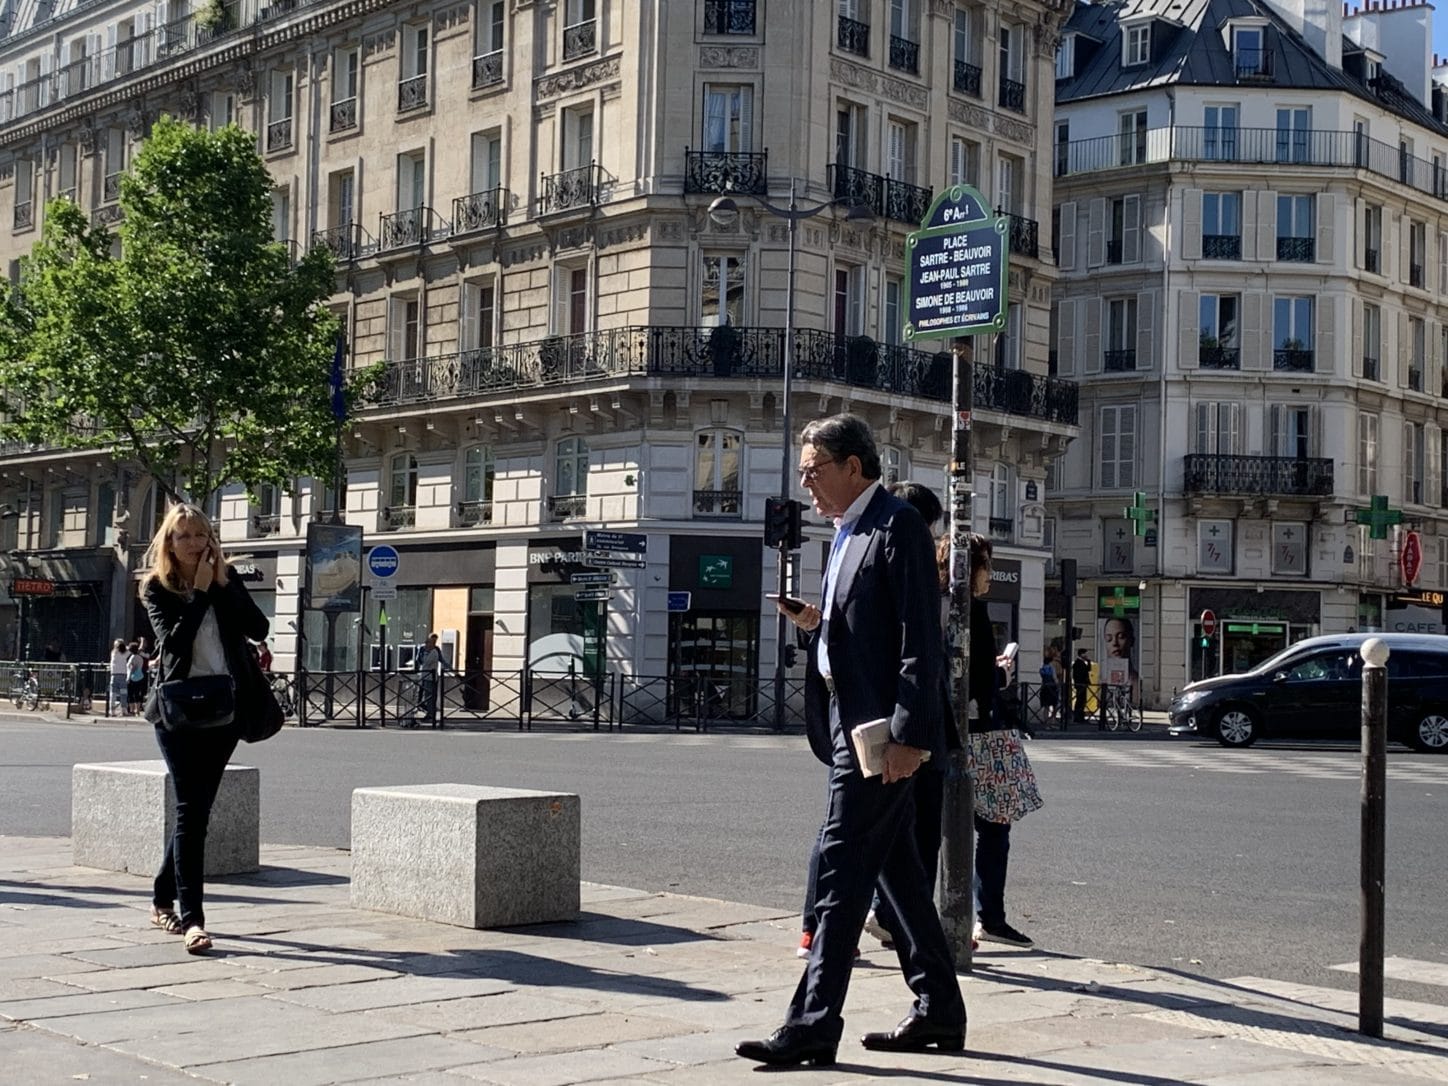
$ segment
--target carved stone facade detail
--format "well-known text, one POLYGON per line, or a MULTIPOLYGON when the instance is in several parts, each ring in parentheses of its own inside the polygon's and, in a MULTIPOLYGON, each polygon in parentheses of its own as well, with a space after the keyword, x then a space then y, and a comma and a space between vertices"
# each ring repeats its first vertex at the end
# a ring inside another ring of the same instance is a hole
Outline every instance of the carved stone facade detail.
POLYGON ((947 114, 951 121, 982 132, 987 131, 1027 145, 1034 143, 1034 126, 1027 122, 1017 120, 994 113, 972 104, 951 99, 947 104, 947 114))
POLYGON ((893 101, 923 110, 927 108, 929 103, 929 94, 924 87, 888 76, 880 76, 880 92, 882 96, 893 101))
POLYGON ((238 68, 235 79, 236 90, 243 96, 251 96, 256 88, 256 73, 248 64, 243 64, 238 68))
POLYGON ((502 267, 507 268, 518 264, 532 262, 542 259, 546 252, 545 248, 540 242, 505 250, 500 255, 500 263, 502 267))
POLYGON ((670 220, 657 223, 657 228, 660 239, 669 242, 683 242, 685 235, 684 224, 677 220, 670 220))
POLYGON ((147 119, 144 109, 138 105, 130 110, 125 116, 124 125, 127 133, 134 139, 141 139, 147 131, 147 119))
POLYGON ((699 49, 698 67, 703 68, 759 68, 759 51, 756 47, 742 46, 729 47, 721 46, 704 46, 699 49))
POLYGON ((87 123, 76 130, 76 139, 79 151, 83 154, 92 154, 95 149, 97 133, 95 128, 87 123))
POLYGON ((575 68, 538 80, 536 84, 536 99, 541 100, 555 97, 617 78, 620 73, 620 59, 613 56, 588 65, 575 68))
POLYGON ((636 223, 610 230, 604 235, 601 247, 605 247, 633 243, 647 239, 648 229, 646 223, 636 223))

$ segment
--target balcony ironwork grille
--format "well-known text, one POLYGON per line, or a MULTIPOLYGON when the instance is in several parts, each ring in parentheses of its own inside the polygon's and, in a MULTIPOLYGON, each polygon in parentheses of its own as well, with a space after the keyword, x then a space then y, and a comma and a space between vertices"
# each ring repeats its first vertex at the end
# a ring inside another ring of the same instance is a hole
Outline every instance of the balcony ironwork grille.
POLYGON ((491 500, 475 500, 457 502, 457 527, 471 527, 492 524, 492 504, 491 500))
POLYGON ((756 0, 705 0, 704 21, 704 33, 727 35, 754 35, 756 25, 756 0))
POLYGON ((281 527, 281 514, 266 514, 258 513, 251 516, 251 536, 256 537, 264 537, 279 534, 281 527))
POLYGON ((356 127, 358 118, 357 105, 357 99, 353 97, 334 102, 330 109, 330 131, 334 133, 347 130, 356 127))
POLYGON ((289 117, 267 123, 267 148, 269 152, 287 149, 291 147, 293 142, 293 119, 289 117))
POLYGON ((977 98, 981 98, 982 71, 980 67, 963 61, 954 61, 953 86, 955 90, 977 98))
POLYGON ((997 207, 996 214, 1006 218, 1008 227, 1008 243, 1011 253, 1035 259, 1039 259, 1039 224, 1034 220, 1003 211, 997 207))
POLYGON ((1273 354, 1273 369, 1279 371, 1302 372, 1314 372, 1314 351, 1310 349, 1274 349, 1273 354))
POLYGON ((555 521, 584 518, 586 511, 586 495, 578 494, 576 495, 551 495, 547 497, 547 510, 549 519, 555 521))
POLYGON ((105 175, 103 182, 103 201, 108 203, 116 201, 119 196, 120 183, 122 174, 118 172, 105 175))
POLYGON ((889 45, 889 66, 894 69, 903 71, 913 74, 918 74, 919 68, 919 56, 920 48, 919 43, 891 34, 889 45))
POLYGON ((597 204, 600 199, 602 183, 601 167, 595 163, 543 176, 539 203, 539 214, 548 214, 597 204))
POLYGON ((714 194, 740 193, 762 196, 768 193, 767 152, 736 152, 694 151, 686 149, 685 163, 684 192, 714 194))
POLYGON ((1025 84, 1017 81, 1002 77, 999 84, 999 95, 998 102, 1000 107, 1021 113, 1025 113, 1025 84))
POLYGON ((694 515, 701 518, 738 519, 742 518, 743 493, 739 490, 695 490, 693 494, 694 502, 694 515))
POLYGON ((1363 262, 1364 270, 1374 273, 1379 273, 1380 269, 1380 251, 1375 248, 1366 248, 1364 251, 1364 260, 1363 262))
POLYGON ((1233 54, 1233 63, 1236 79, 1241 80, 1271 78, 1273 74, 1273 54, 1269 49, 1261 48, 1238 47, 1233 54))
POLYGON ((421 245, 440 237, 446 237, 450 232, 450 225, 443 220, 429 206, 424 205, 409 209, 403 209, 390 214, 379 215, 378 247, 380 251, 421 245))
POLYGON ((119 204, 109 204, 95 209, 92 214, 92 224, 97 225, 108 225, 120 221, 123 217, 123 213, 119 204))
POLYGON ((1134 371, 1136 367, 1136 351, 1132 349, 1118 349, 1103 351, 1103 367, 1105 372, 1121 372, 1134 371))
POLYGON ((361 249, 360 226, 354 222, 316 231, 312 234, 312 245, 326 247, 337 261, 344 262, 355 260, 359 256, 361 249))
POLYGON ((1014 540, 1014 519, 1009 517, 1003 518, 991 516, 988 520, 988 532, 993 541, 1010 543, 1014 540))
POLYGON ((1106 264, 1120 265, 1123 261, 1123 242, 1119 240, 1108 240, 1106 243, 1106 264))
POLYGON ((383 507, 380 514, 378 527, 380 531, 389 531, 408 530, 415 527, 416 519, 416 509, 415 505, 383 507))
POLYGON ((1184 459, 1183 491, 1187 493, 1249 495, 1289 495, 1327 498, 1333 493, 1334 465, 1332 459, 1316 458, 1245 456, 1222 454, 1187 454, 1184 459))
POLYGON ((564 28, 563 51, 563 59, 567 61, 595 52, 597 47, 597 27, 596 20, 586 20, 564 28))
POLYGON ((1239 235, 1227 235, 1210 234, 1203 235, 1202 242, 1203 250, 1202 254, 1204 259, 1237 260, 1241 259, 1241 239, 1239 235))
POLYGON ((474 57, 472 65, 472 87, 476 89, 501 83, 503 79, 503 54, 501 50, 496 50, 485 54, 474 57))
POLYGON ((428 106, 428 76, 426 73, 401 80, 398 84, 398 112, 404 112, 428 106))
MULTIPOLYGON (((781 328, 731 327, 731 336, 720 339, 715 328, 680 326, 633 326, 403 361, 387 361, 362 397, 370 407, 391 407, 493 395, 506 396, 533 389, 634 377, 713 378, 771 382, 781 380, 786 339, 781 328)), ((798 380, 824 382, 945 403, 951 399, 952 355, 874 343, 867 337, 844 336, 815 329, 795 330, 793 374, 798 380)), ((972 371, 975 407, 1074 427, 1078 418, 1078 387, 1073 381, 982 364, 972 371)))
POLYGON ((502 186, 455 199, 452 229, 454 235, 505 225, 507 208, 510 197, 508 190, 502 186))
POLYGON ((1200 346, 1198 353, 1198 364, 1200 368, 1218 370, 1240 370, 1240 347, 1206 346, 1200 346))
POLYGON ((1276 248, 1277 260, 1285 262, 1313 262, 1315 258, 1315 239, 1311 237, 1278 237, 1276 248))
POLYGON ((1365 379, 1375 381, 1380 380, 1380 375, 1379 358, 1364 355, 1362 359, 1362 374, 1365 379))
POLYGON ((886 218, 917 226, 924 218, 928 211, 933 198, 932 190, 886 177, 885 190, 884 214, 886 218))
POLYGON ((17 230, 30 229, 33 225, 33 201, 14 204, 13 215, 13 227, 17 230))
POLYGON ((869 24, 840 15, 837 21, 837 45, 843 51, 867 57, 869 53, 869 24))
POLYGON ((858 168, 834 162, 828 169, 828 183, 835 198, 847 206, 867 207, 875 216, 884 216, 884 202, 885 178, 858 168))

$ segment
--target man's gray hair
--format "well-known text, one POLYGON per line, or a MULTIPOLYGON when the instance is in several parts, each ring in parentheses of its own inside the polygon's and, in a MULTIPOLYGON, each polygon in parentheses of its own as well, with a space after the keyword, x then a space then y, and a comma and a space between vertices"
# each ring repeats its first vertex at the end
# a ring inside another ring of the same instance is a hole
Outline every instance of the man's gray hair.
POLYGON ((882 473, 880 457, 870 427, 863 419, 851 414, 838 414, 810 421, 801 431, 801 442, 823 450, 834 460, 842 462, 854 455, 859 459, 864 477, 869 480, 879 479, 882 473))

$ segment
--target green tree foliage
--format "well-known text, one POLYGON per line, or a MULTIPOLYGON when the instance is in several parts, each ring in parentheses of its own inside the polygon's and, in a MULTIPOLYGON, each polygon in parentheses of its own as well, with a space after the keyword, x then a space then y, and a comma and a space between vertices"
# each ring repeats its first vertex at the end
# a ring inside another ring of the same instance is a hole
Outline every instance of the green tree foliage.
POLYGON ((0 436, 63 447, 108 449, 120 459, 138 461, 171 498, 202 502, 226 483, 289 485, 297 475, 331 478, 336 428, 328 385, 339 322, 322 304, 335 288, 331 255, 319 246, 294 263, 289 248, 271 238, 271 180, 255 148, 255 137, 233 126, 213 133, 162 117, 121 182, 119 239, 64 198, 46 209, 43 234, 25 264, 22 281, 0 314, 0 385, 8 402, 0 436))

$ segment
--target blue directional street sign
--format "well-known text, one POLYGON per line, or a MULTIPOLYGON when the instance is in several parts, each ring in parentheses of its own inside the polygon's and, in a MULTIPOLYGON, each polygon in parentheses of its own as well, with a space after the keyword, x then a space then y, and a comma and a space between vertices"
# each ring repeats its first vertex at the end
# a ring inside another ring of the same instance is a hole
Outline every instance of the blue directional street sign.
POLYGON ((672 613, 687 613, 691 607, 691 591, 670 591, 667 596, 667 612, 672 613))
POLYGON ((395 547, 385 544, 380 544, 372 547, 367 556, 368 569, 375 578, 384 579, 393 577, 398 571, 400 563, 398 552, 395 547))
POLYGON ((907 339, 936 339, 1003 330, 1006 321, 1008 254, 1006 219, 990 214, 983 196, 968 185, 954 186, 935 199, 922 222, 922 228, 907 237, 906 320, 903 331, 907 339))

